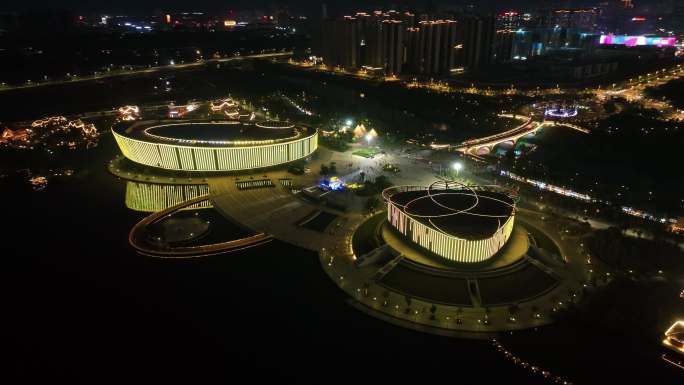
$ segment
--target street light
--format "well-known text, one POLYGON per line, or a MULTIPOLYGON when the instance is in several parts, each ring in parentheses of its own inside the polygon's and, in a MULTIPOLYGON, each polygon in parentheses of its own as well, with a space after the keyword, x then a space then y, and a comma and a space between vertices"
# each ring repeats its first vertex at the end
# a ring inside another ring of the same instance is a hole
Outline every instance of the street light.
POLYGON ((369 146, 373 138, 373 136, 369 133, 365 135, 365 138, 368 144, 369 146))
POLYGON ((456 175, 458 176, 460 171, 463 167, 463 164, 460 162, 455 162, 452 166, 452 168, 456 171, 456 175))
POLYGON ((353 120, 351 119, 347 119, 345 122, 346 126, 350 127, 353 123, 353 120))

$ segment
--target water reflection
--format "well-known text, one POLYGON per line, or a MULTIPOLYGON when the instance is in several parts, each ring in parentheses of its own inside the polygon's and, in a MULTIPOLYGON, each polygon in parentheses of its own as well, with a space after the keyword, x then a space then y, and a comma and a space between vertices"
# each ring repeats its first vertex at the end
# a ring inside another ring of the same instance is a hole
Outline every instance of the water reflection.
MULTIPOLYGON (((209 194, 209 187, 205 184, 191 184, 187 185, 177 184, 157 184, 133 181, 127 181, 126 186, 125 203, 128 208, 135 211, 148 212, 156 212, 200 196, 209 194)), ((185 210, 203 208, 211 208, 213 204, 208 200, 204 200, 200 202, 183 208, 185 210)))

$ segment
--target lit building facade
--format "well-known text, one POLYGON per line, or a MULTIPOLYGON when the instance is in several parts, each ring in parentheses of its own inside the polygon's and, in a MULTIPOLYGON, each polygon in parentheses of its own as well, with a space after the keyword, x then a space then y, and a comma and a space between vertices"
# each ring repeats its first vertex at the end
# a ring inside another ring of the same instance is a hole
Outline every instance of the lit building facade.
POLYGON ((442 223, 458 221, 474 222, 482 220, 482 215, 489 216, 476 207, 448 208, 442 205, 445 201, 438 203, 432 208, 428 210, 420 209, 414 211, 410 206, 416 201, 429 199, 429 188, 418 186, 401 186, 389 188, 382 193, 387 205, 387 219, 390 224, 410 241, 439 256, 453 262, 468 263, 476 263, 485 261, 494 256, 507 242, 512 232, 514 224, 514 202, 502 194, 483 193, 472 190, 436 190, 434 197, 441 197, 451 194, 458 196, 462 195, 471 197, 478 196, 478 201, 490 199, 501 203, 496 214, 486 220, 496 224, 480 234, 466 234, 446 230, 444 226, 436 224, 438 218, 442 223))
POLYGON ((451 20, 439 20, 435 21, 421 21, 416 28, 411 28, 407 30, 407 66, 412 73, 426 75, 443 75, 458 67, 459 54, 463 47, 457 36, 457 30, 458 22, 451 20))
POLYGON ((496 19, 492 16, 461 16, 457 20, 441 19, 430 20, 428 15, 417 16, 407 12, 402 13, 393 11, 385 12, 376 11, 372 13, 362 13, 337 19, 328 19, 323 22, 323 37, 322 54, 324 63, 331 67, 340 67, 350 70, 382 71, 386 75, 396 75, 404 73, 411 73, 417 75, 447 75, 452 72, 459 72, 464 69, 479 69, 490 64, 493 59, 496 19))
POLYGON ((496 20, 497 26, 497 30, 504 30, 511 31, 516 30, 522 26, 523 22, 523 14, 517 11, 513 10, 509 10, 507 11, 501 12, 497 15, 496 20))
MULTIPOLYGON (((238 171, 270 167, 280 165, 310 156, 318 147, 318 133, 316 129, 303 127, 299 130, 299 134, 292 138, 240 141, 208 141, 180 139, 176 140, 155 136, 139 134, 144 131, 161 126, 149 127, 144 130, 138 128, 136 133, 115 126, 112 130, 115 139, 124 156, 134 162, 150 166, 169 170, 214 172, 219 171, 238 171)), ((192 125, 201 123, 188 123, 192 125)))
POLYGON ((495 18, 490 16, 477 17, 475 16, 468 16, 459 20, 459 40, 462 42, 463 48, 460 54, 460 64, 467 69, 477 69, 490 65, 494 57, 495 25, 495 18))
POLYGON ((553 11, 550 18, 548 27, 554 27, 578 29, 584 32, 592 32, 596 29, 598 15, 599 11, 594 8, 578 8, 576 9, 559 9, 553 11))
POLYGON ((361 36, 361 25, 358 18, 349 16, 339 19, 335 19, 325 20, 323 24, 323 34, 324 42, 322 55, 325 64, 331 66, 339 66, 345 68, 356 68, 361 65, 360 54, 362 42, 361 36))
MULTIPOLYGON (((349 69, 367 68, 376 69, 382 69, 386 75, 401 73, 404 62, 404 54, 405 46, 404 42, 406 26, 404 21, 392 17, 398 15, 358 13, 354 16, 346 16, 340 19, 331 19, 323 22, 323 35, 324 41, 323 52, 323 59, 325 64, 333 67, 337 66, 349 69)), ((408 16, 403 15, 409 20, 413 20, 408 16)))

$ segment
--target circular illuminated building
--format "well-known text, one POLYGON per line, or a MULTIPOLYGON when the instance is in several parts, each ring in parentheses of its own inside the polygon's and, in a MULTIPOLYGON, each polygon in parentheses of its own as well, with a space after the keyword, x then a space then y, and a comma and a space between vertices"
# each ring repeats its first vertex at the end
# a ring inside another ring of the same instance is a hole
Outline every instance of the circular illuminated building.
POLYGON ((386 189, 383 193, 388 209, 388 223, 412 242, 449 261, 464 263, 476 263, 485 261, 492 257, 506 244, 513 230, 515 214, 515 203, 512 197, 502 190, 486 186, 468 186, 452 181, 438 181, 426 187, 420 186, 399 186, 386 189))
POLYGON ((367 217, 349 225, 354 230, 338 229, 341 244, 349 246, 321 250, 319 259, 328 276, 353 299, 352 304, 358 309, 388 322, 424 332, 452 336, 482 338, 483 334, 538 327, 552 322, 556 317, 549 317, 567 303, 576 303, 579 288, 589 269, 581 256, 573 257, 562 251, 580 249, 578 239, 560 238, 564 244, 558 243, 558 238, 546 232, 547 224, 542 213, 529 210, 518 212, 516 208, 517 195, 499 186, 474 186, 442 180, 427 186, 395 186, 382 191, 388 212, 367 217))
POLYGON ((143 121, 132 123, 121 123, 112 128, 113 135, 124 156, 134 162, 149 166, 172 170, 213 172, 222 171, 241 171, 276 166, 307 157, 317 149, 318 139, 317 130, 310 127, 284 122, 269 121, 255 124, 251 122, 227 121, 174 121, 143 121))

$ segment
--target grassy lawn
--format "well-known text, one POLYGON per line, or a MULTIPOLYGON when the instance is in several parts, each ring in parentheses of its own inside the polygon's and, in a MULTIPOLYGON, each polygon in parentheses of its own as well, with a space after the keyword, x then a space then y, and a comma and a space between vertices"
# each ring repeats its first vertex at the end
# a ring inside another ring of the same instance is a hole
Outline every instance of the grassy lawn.
POLYGON ((536 242, 538 247, 547 251, 548 252, 562 257, 561 253, 556 244, 547 236, 542 232, 531 225, 524 226, 525 228, 532 236, 536 242))
POLYGON ((508 274, 492 277, 482 278, 478 278, 478 284, 483 303, 489 305, 511 303, 534 296, 547 290, 556 284, 556 280, 532 264, 527 264, 521 269, 512 274, 508 274))
POLYGON ((354 155, 361 156, 367 158, 371 158, 378 154, 380 152, 378 149, 372 148, 364 148, 353 152, 352 154, 354 155))

